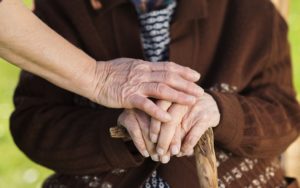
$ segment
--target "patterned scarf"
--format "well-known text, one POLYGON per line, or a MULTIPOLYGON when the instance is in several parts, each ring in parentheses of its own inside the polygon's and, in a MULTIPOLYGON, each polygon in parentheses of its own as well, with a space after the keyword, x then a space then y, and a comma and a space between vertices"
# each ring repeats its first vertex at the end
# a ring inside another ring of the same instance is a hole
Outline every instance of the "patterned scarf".
POLYGON ((143 13, 151 12, 151 11, 160 9, 164 8, 173 2, 175 1, 173 0, 130 0, 135 6, 136 9, 138 13, 142 14, 143 13))

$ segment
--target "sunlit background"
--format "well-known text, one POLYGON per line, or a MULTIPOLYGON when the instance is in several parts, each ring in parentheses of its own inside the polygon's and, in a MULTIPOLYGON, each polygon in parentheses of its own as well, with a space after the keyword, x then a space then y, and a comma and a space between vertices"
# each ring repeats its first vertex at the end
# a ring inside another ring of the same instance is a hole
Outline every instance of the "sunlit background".
MULTIPOLYGON (((0 59, 0 79, 1 77, 0 86, 0 188, 39 188, 44 179, 52 172, 32 162, 23 155, 14 144, 9 132, 8 121, 10 114, 13 110, 12 99, 13 92, 18 79, 19 69, 7 63, 0 59)), ((298 92, 298 99, 300 100, 300 0, 291 0, 291 5, 289 18, 290 32, 290 40, 292 47, 292 56, 294 69, 294 82, 298 92)), ((284 157, 287 168, 287 173, 291 176, 298 176, 300 181, 300 173, 298 172, 300 168, 300 139, 289 150, 287 155, 284 157)), ((28 7, 32 7, 32 0, 25 0, 25 2, 28 7)))

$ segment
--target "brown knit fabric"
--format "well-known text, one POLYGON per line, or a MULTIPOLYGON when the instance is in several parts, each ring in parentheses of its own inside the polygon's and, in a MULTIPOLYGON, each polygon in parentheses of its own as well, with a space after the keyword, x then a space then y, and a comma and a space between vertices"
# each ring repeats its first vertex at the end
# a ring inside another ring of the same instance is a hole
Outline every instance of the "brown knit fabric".
MULTIPOLYGON (((175 62, 192 68, 200 72, 202 76, 199 85, 205 88, 217 101, 221 114, 221 123, 215 130, 220 186, 233 187, 280 187, 286 183, 279 165, 278 156, 297 138, 300 127, 300 111, 292 85, 290 57, 287 39, 287 26, 269 0, 188 0, 178 0, 178 6, 171 29, 170 59, 175 62)), ((155 168, 172 188, 197 188, 198 184, 194 157, 172 158, 169 164, 161 165, 145 159, 123 141, 110 138, 108 128, 116 125, 117 118, 122 110, 110 109, 93 104, 86 100, 71 93, 56 87, 44 80, 26 72, 22 72, 19 84, 16 90, 14 100, 16 108, 11 118, 11 132, 16 143, 27 156, 36 162, 56 171, 61 183, 73 188, 83 187, 75 178, 80 179, 86 175, 90 178, 96 176, 100 186, 104 185, 116 187, 132 188, 139 187, 155 168)), ((36 14, 60 34, 98 60, 108 60, 120 57, 143 58, 143 50, 141 46, 139 24, 134 7, 126 0, 102 0, 103 8, 95 12, 88 1, 36 0, 36 14)))

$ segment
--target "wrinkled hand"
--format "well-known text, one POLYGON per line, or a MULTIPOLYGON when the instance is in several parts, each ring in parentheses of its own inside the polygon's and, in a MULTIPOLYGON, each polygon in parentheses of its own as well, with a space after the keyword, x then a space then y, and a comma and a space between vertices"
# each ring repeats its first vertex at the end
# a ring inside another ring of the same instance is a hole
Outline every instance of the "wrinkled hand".
MULTIPOLYGON (((152 142, 151 142, 149 138, 150 122, 150 116, 143 112, 139 110, 134 109, 134 110, 129 109, 125 109, 118 119, 118 124, 126 128, 133 142, 140 153, 145 157, 147 157, 151 156, 152 160, 155 161, 161 161, 162 163, 166 163, 170 160, 170 156, 169 155, 161 156, 161 157, 157 154, 156 149, 156 145, 152 142)), ((160 107, 164 110, 167 111, 169 107, 172 103, 165 101, 161 101, 160 107)), ((178 117, 180 118, 173 118, 171 122, 168 122, 171 124, 169 125, 178 124, 178 120, 182 118, 178 117)), ((170 113, 176 112, 178 115, 180 111, 175 110, 177 107, 174 107, 174 110, 170 109, 170 113)), ((178 151, 179 153, 179 149, 178 147, 178 151)), ((178 107, 180 108, 179 104, 178 107)))
POLYGON ((179 154, 181 146, 181 124, 182 120, 188 111, 189 107, 185 105, 173 104, 170 102, 161 100, 157 102, 158 107, 162 107, 165 109, 171 114, 172 118, 173 119, 169 122, 163 123, 163 124, 158 120, 151 118, 151 122, 150 126, 149 135, 152 142, 153 143, 157 143, 156 150, 159 156, 160 161, 163 163, 168 163, 170 159, 171 155, 175 155, 179 154))
POLYGON ((170 101, 181 104, 186 104, 186 105, 195 103, 197 97, 203 94, 203 90, 194 83, 200 78, 200 74, 193 70, 170 62, 169 63, 163 62, 153 63, 127 58, 121 58, 106 62, 98 62, 96 74, 95 78, 96 86, 94 94, 94 101, 105 106, 113 108, 124 108, 129 109, 136 108, 141 110, 161 121, 164 122, 170 121, 171 117, 168 113, 157 106, 149 97, 170 101))
POLYGON ((154 143, 151 142, 149 138, 149 132, 150 118, 148 115, 141 111, 136 109, 125 109, 118 119, 118 124, 125 127, 137 149, 144 157, 148 157, 151 155, 152 159, 156 161, 158 161, 158 155, 156 155, 154 143))
POLYGON ((220 114, 219 109, 216 102, 212 96, 206 93, 201 97, 200 97, 183 119, 182 123, 182 127, 183 135, 185 135, 181 149, 182 154, 185 155, 189 155, 194 152, 194 148, 200 139, 203 134, 208 130, 206 129, 212 128, 218 126, 218 125, 220 121, 220 114))
MULTIPOLYGON (((169 159, 171 154, 181 156, 188 155, 186 156, 192 155, 194 151, 193 149, 198 141, 208 128, 218 126, 220 119, 220 115, 218 107, 215 101, 209 94, 205 93, 203 96, 199 97, 195 104, 187 108, 187 106, 169 103, 170 107, 168 110, 171 115, 176 119, 173 124, 168 123, 162 123, 157 120, 153 118, 151 119, 150 132, 149 134, 152 142, 158 144, 156 149, 161 159, 165 158, 169 159)), ((166 104, 166 101, 160 101, 158 105, 166 104)))
POLYGON ((181 105, 162 100, 158 101, 157 105, 164 110, 169 112, 172 116, 172 120, 166 123, 162 123, 154 118, 149 117, 147 114, 139 110, 135 110, 125 109, 118 119, 118 123, 126 128, 134 143, 139 152, 145 157, 150 157, 155 161, 160 161, 163 163, 168 163, 171 155, 186 156, 192 155, 194 151, 193 149, 200 138, 208 128, 218 126, 220 119, 220 114, 216 103, 212 97, 206 93, 201 97, 199 97, 196 103, 192 106, 181 105))

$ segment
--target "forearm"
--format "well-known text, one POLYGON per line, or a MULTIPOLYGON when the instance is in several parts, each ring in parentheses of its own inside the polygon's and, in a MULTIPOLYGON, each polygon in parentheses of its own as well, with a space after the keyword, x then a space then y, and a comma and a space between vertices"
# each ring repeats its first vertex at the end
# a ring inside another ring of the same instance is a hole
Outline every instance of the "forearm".
POLYGON ((52 30, 42 22, 22 4, 22 2, 18 0, 6 0, 0 3, 0 56, 15 65, 44 78, 45 79, 61 87, 91 99, 95 83, 94 76, 96 68, 96 61, 64 39, 52 30))

